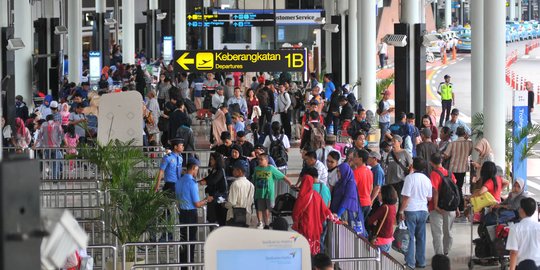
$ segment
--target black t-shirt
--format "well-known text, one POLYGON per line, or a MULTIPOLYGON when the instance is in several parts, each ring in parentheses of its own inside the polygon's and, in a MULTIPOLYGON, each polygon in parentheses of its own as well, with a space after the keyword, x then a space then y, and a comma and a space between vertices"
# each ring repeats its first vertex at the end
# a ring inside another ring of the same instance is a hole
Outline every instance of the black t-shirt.
POLYGON ((254 146, 250 142, 246 141, 241 145, 242 151, 242 156, 249 157, 250 157, 252 153, 254 150, 254 146))
POLYGON ((534 91, 528 91, 528 105, 529 109, 534 108, 534 91))

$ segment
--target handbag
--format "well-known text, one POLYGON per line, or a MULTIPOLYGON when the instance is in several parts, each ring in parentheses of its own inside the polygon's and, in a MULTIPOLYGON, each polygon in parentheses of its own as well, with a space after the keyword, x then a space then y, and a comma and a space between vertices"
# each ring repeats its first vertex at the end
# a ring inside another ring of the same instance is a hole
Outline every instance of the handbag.
POLYGON ((247 217, 246 219, 247 213, 247 208, 233 207, 233 217, 232 222, 237 225, 242 226, 247 225, 247 217))
POLYGON ((392 248, 398 252, 403 254, 407 254, 410 238, 410 236, 406 225, 404 221, 400 221, 399 225, 396 228, 393 235, 394 239, 392 243, 392 248))
POLYGON ((369 239, 371 244, 375 244, 377 241, 377 239, 381 229, 385 222, 386 221, 389 210, 388 206, 386 206, 386 210, 383 218, 381 222, 377 224, 378 228, 375 234, 370 234, 370 235, 369 239))
POLYGON ((470 201, 473 207, 473 211, 476 213, 480 212, 483 208, 492 206, 498 203, 491 193, 487 192, 484 193, 478 196, 470 197, 470 201))

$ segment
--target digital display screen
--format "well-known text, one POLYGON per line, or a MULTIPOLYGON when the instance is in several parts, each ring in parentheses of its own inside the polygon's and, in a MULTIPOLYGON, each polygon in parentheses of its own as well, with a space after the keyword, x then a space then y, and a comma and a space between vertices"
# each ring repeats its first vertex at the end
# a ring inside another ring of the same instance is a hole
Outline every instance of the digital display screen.
POLYGON ((171 61, 173 58, 174 51, 173 48, 173 37, 171 36, 164 36, 163 39, 163 59, 167 62, 171 61))
POLYGON ((251 270, 255 269, 260 270, 272 270, 276 269, 285 270, 302 270, 302 250, 299 248, 295 248, 291 249, 271 249, 249 250, 217 250, 217 270, 251 270))
POLYGON ((101 53, 97 51, 92 51, 90 52, 89 53, 89 72, 90 80, 95 81, 99 81, 101 73, 102 68, 101 57, 101 53))

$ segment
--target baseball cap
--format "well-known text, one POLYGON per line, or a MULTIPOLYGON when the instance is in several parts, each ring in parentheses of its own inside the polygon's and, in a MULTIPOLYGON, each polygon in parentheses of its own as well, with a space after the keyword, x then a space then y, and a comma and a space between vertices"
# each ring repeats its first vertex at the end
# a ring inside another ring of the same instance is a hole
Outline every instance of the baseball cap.
POLYGON ((241 169, 245 174, 248 167, 249 166, 247 162, 243 160, 238 160, 232 164, 232 169, 241 169))
POLYGON ((460 113, 459 109, 455 108, 453 110, 452 108, 451 115, 459 115, 460 113))
POLYGON ((379 152, 375 151, 371 151, 369 155, 369 157, 374 158, 377 160, 381 160, 381 156, 379 152))
POLYGON ((58 108, 58 102, 57 101, 53 101, 50 103, 50 107, 53 108, 58 108))
POLYGON ((170 140, 171 144, 172 145, 174 146, 180 144, 184 144, 184 139, 182 138, 175 138, 170 140))

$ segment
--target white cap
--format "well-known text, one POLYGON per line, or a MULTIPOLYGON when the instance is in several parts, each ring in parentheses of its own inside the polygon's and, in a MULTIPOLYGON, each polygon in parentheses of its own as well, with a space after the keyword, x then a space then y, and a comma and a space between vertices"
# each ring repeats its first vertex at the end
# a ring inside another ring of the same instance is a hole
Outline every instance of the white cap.
POLYGON ((53 108, 58 108, 58 102, 57 101, 53 101, 50 103, 50 107, 53 108))

